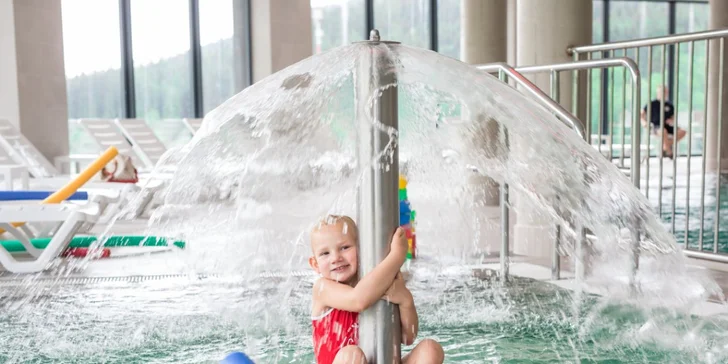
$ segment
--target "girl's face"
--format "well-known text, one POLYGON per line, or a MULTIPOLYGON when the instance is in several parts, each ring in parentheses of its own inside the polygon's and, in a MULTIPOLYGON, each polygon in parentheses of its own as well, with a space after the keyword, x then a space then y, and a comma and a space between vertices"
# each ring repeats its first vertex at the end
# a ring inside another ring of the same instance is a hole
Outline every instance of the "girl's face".
POLYGON ((348 229, 344 222, 324 226, 312 233, 311 240, 313 255, 309 260, 309 263, 313 269, 323 277, 343 283, 350 284, 354 282, 357 278, 358 268, 358 247, 356 239, 351 232, 355 229, 348 229))

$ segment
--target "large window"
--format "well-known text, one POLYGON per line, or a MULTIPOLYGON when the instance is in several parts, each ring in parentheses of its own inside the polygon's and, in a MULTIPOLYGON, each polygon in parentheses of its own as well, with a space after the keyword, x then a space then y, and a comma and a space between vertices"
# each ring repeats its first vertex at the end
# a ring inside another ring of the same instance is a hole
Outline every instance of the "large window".
POLYGON ((176 144, 177 139, 189 137, 182 123, 175 119, 194 116, 194 106, 191 75, 192 63, 190 48, 189 2, 176 0, 131 0, 131 9, 132 48, 134 72, 134 87, 136 107, 136 117, 145 120, 165 144, 176 144))
POLYGON ((315 54, 340 46, 349 44, 356 41, 366 40, 368 36, 365 23, 365 2, 362 0, 311 0, 311 6, 313 41, 313 49, 315 54))
POLYGON ((592 37, 593 43, 599 43, 604 42, 604 0, 594 0, 593 3, 592 26, 592 37))
POLYGON ((401 0, 397 1, 385 0, 374 0, 374 26, 379 29, 383 39, 398 41, 407 45, 428 49, 430 48, 430 0, 401 0))
POLYGON ((461 0, 439 0, 437 12, 438 28, 438 51, 445 55, 456 59, 460 59, 461 39, 461 19, 460 15, 461 9, 461 0))
POLYGON ((190 50, 189 5, 188 1, 170 0, 132 0, 131 8, 132 47, 134 66, 136 109, 137 116, 151 122, 165 118, 193 117, 193 102, 190 72, 192 68, 190 50))
MULTIPOLYGON (((707 62, 705 41, 694 42, 691 56, 689 45, 681 45, 679 51, 679 66, 673 92, 678 114, 677 121, 679 126, 693 133, 689 136, 692 140, 692 153, 702 153, 704 138, 703 122, 706 115, 706 89, 707 77, 706 70, 707 62), (692 79, 689 79, 689 71, 692 56, 692 79), (692 128, 687 127, 692 122, 692 128)), ((675 7, 676 12, 675 27, 675 32, 680 33, 704 31, 709 29, 709 5, 704 3, 678 3, 675 7)), ((687 151, 687 141, 679 144, 681 152, 687 151)))
POLYGON ((669 5, 665 2, 641 1, 609 1, 609 41, 617 41, 640 38, 660 36, 669 34, 668 21, 669 23, 669 5))
POLYGON ((676 33, 694 32, 699 31, 706 31, 709 27, 709 4, 705 3, 677 3, 675 11, 676 13, 676 33))
MULTIPOLYGON (((688 76, 690 57, 688 45, 672 46, 656 46, 651 48, 651 62, 649 64, 648 47, 639 47, 639 56, 634 49, 614 51, 607 56, 614 57, 626 56, 638 62, 641 78, 641 89, 640 102, 642 106, 655 97, 655 90, 662 84, 668 85, 670 92, 669 98, 677 105, 677 122, 685 128, 692 115, 693 129, 697 137, 693 139, 693 152, 700 151, 702 140, 698 139, 705 107, 705 41, 694 43, 693 52, 693 78, 689 81, 688 76), (689 101, 691 90, 693 98, 692 105, 689 101)), ((702 2, 632 1, 608 1, 594 0, 594 42, 609 42, 663 36, 671 34, 708 30, 708 3, 702 2), (609 30, 606 38, 597 37, 602 34, 603 20, 607 20, 609 30)), ((616 143, 621 140, 622 128, 628 141, 631 132, 629 123, 624 122, 631 112, 628 107, 631 102, 632 95, 625 83, 628 79, 623 70, 619 70, 602 73, 605 78, 599 87, 604 93, 592 87, 592 110, 599 110, 599 102, 603 105, 604 119, 601 126, 602 132, 607 132, 609 124, 616 143)), ((686 142, 679 145, 681 153, 687 152, 686 142)), ((591 120, 594 128, 598 113, 594 112, 591 120)), ((596 81, 601 82, 599 78, 591 77, 596 81)), ((593 54, 597 59, 600 54, 593 54)))
MULTIPOLYGON (((67 82, 68 117, 72 119, 88 117, 107 118, 114 118, 122 116, 121 54, 120 45, 119 8, 118 0, 63 0, 62 5, 65 73, 67 82)), ((69 140, 71 153, 88 153, 95 152, 97 148, 90 137, 86 135, 77 123, 69 123, 69 140)))
POLYGON ((242 89, 241 85, 236 85, 235 66, 233 8, 233 0, 200 0, 199 5, 199 11, 202 81, 203 107, 205 114, 215 108, 242 89))

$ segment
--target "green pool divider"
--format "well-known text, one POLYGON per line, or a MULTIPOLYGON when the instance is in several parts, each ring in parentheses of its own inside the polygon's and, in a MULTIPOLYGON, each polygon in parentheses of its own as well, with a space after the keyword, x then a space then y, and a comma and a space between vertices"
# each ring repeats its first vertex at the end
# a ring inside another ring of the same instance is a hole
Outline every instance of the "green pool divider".
MULTIPOLYGON (((162 237, 148 236, 111 236, 105 241, 104 248, 129 247, 164 247, 173 245, 181 249, 185 249, 185 241, 172 241, 162 237)), ((87 248, 97 241, 97 237, 93 236, 78 236, 73 238, 69 244, 68 248, 87 248)), ((1 246, 11 253, 20 253, 26 251, 22 244, 17 240, 4 240, 0 242, 1 246)), ((45 249, 50 242, 52 238, 38 238, 30 240, 34 247, 38 249, 45 249)))

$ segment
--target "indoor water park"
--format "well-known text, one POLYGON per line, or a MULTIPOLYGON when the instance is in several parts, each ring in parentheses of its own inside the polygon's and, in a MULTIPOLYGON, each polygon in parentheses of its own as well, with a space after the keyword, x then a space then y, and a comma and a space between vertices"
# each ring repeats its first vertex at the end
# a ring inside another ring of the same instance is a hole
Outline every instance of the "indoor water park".
POLYGON ((728 114, 727 51, 728 1, 701 0, 0 0, 0 74, 8 87, 0 91, 0 363, 728 363, 728 184, 721 165, 728 164, 728 114))

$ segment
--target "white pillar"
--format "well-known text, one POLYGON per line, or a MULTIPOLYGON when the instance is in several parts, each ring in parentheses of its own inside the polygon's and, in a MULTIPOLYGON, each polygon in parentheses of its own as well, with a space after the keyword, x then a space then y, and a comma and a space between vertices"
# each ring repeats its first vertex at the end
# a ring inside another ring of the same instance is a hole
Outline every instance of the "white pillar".
MULTIPOLYGON (((592 41, 592 1, 576 0, 517 0, 517 27, 516 31, 517 65, 537 65, 572 61, 566 51, 569 46, 588 44, 592 41)), ((532 256, 549 257, 554 239, 555 226, 553 222, 535 213, 535 208, 524 198, 513 193, 518 214, 514 229, 514 253, 532 256)), ((561 73, 561 104, 571 110, 571 72, 561 73)), ((548 93, 550 89, 549 75, 546 73, 528 76, 537 86, 548 93)), ((527 147, 528 140, 519 141, 512 135, 511 153, 517 153, 527 147)))
POLYGON ((253 82, 257 82, 265 77, 312 55, 312 24, 310 0, 251 0, 251 26, 253 82))
MULTIPOLYGON (((463 62, 471 64, 482 64, 507 61, 508 45, 507 18, 508 0, 461 0, 461 58, 463 62)), ((487 120, 483 117, 476 115, 467 115, 470 119, 481 122, 482 130, 475 135, 481 140, 467 140, 473 142, 473 147, 482 149, 483 153, 492 157, 496 157, 494 144, 499 142, 499 128, 496 120, 487 120)), ((500 197, 498 184, 492 179, 485 176, 473 174, 469 178, 469 183, 475 186, 480 186, 484 188, 474 188, 478 193, 474 198, 481 199, 486 206, 498 206, 500 197)))
POLYGON ((507 58, 508 43, 507 34, 507 10, 508 0, 461 0, 461 58, 464 62, 472 64, 499 62, 505 62, 507 58))
MULTIPOLYGON (((717 160, 719 146, 720 148, 721 162, 720 171, 728 171, 728 48, 728 40, 724 40, 724 64, 720 66, 720 51, 719 40, 711 41, 709 67, 709 71, 707 79, 708 87, 707 129, 704 134, 706 146, 706 169, 714 171, 718 169, 717 160), (719 139, 717 129, 719 120, 718 109, 719 102, 722 106, 722 120, 720 146, 718 144, 719 139), (723 77, 723 86, 722 99, 719 100, 719 81, 721 73, 723 77)), ((722 0, 710 0, 710 29, 722 29, 728 27, 728 1, 722 0)))
POLYGON ((515 65, 517 61, 517 47, 516 43, 517 23, 517 0, 508 0, 507 19, 507 37, 508 41, 507 54, 507 63, 510 65, 515 65))
POLYGON ((6 119, 18 126, 20 117, 18 95, 17 64, 16 60, 15 37, 14 9, 12 0, 0 0, 0 55, 0 85, 4 85, 0 89, 0 119, 6 119))
POLYGON ((68 135, 68 117, 65 70, 64 65, 61 0, 0 0, 0 118, 9 119, 51 162, 55 156, 68 155, 69 146, 68 135))

